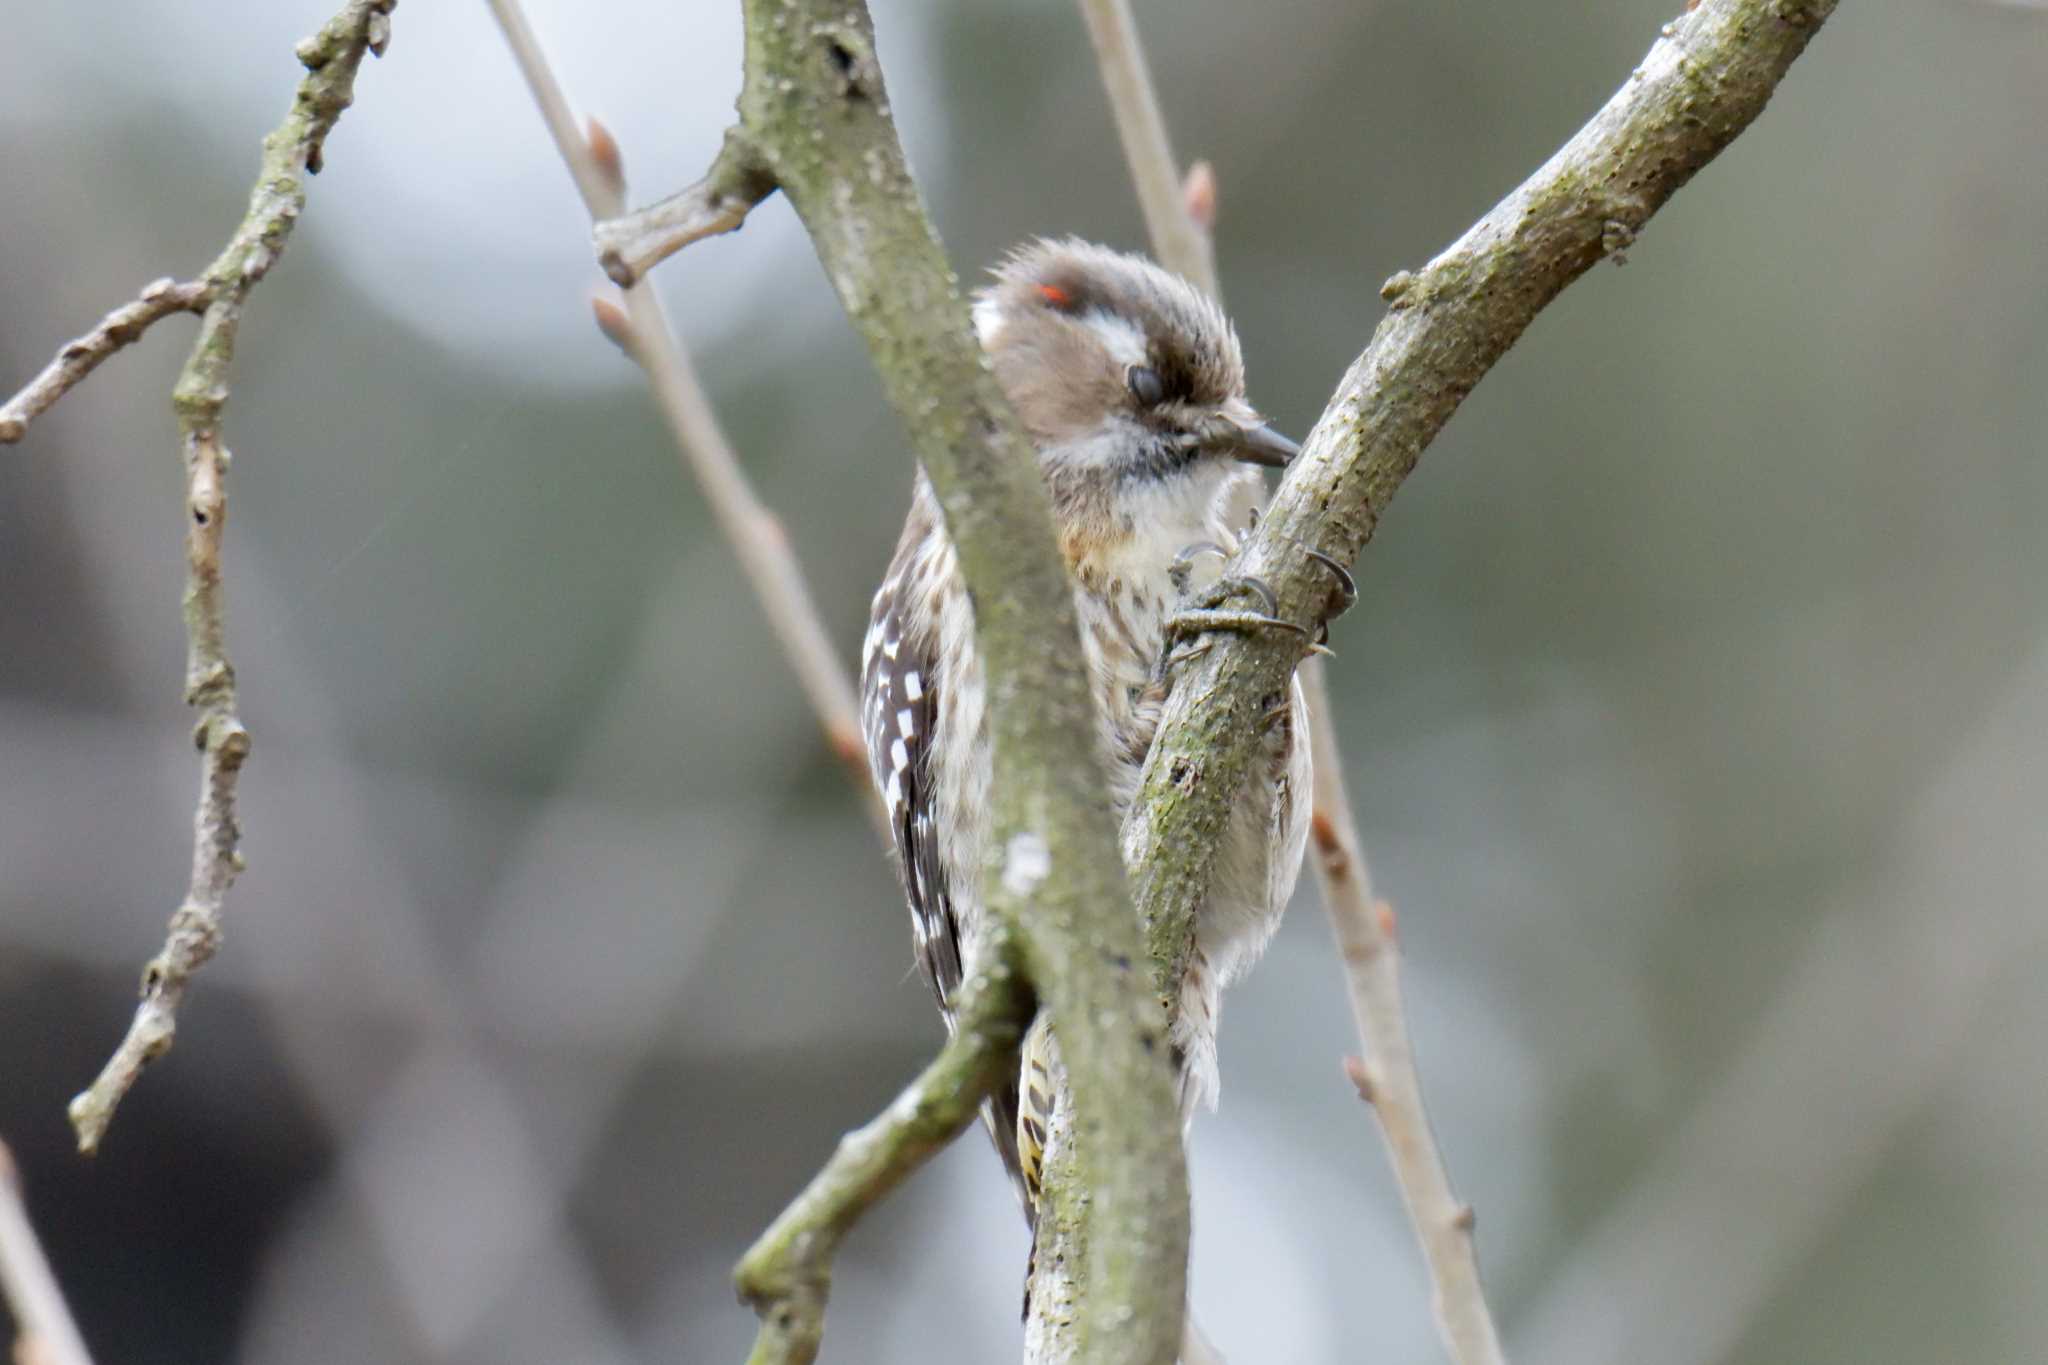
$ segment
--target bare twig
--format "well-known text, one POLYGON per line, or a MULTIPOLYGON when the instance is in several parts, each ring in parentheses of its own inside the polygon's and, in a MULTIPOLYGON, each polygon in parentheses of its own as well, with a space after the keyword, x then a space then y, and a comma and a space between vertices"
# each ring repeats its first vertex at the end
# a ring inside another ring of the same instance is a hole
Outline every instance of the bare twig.
POLYGON ((220 554, 226 515, 225 479, 230 457, 219 432, 242 309, 249 293, 275 264, 305 203, 304 177, 319 170, 324 139, 352 100, 354 80, 366 51, 381 54, 389 40, 389 13, 396 0, 349 0, 320 32, 297 45, 296 54, 307 70, 286 119, 264 140, 262 161, 245 218, 197 285, 206 297, 199 336, 172 392, 183 443, 187 490, 185 617, 188 641, 185 699, 201 713, 194 737, 203 757, 188 894, 172 917, 164 949, 143 969, 141 1002, 125 1037, 92 1085, 70 1102, 70 1115, 81 1153, 95 1153, 117 1106, 146 1065, 168 1050, 175 1036, 176 1012, 192 975, 218 949, 224 895, 243 866, 236 802, 239 775, 251 743, 239 718, 234 672, 226 651, 220 554))
POLYGON ((137 299, 110 312, 92 331, 66 344, 38 376, 0 408, 0 444, 19 442, 25 434, 29 422, 46 410, 117 351, 138 340, 152 324, 175 313, 203 311, 212 294, 206 281, 180 283, 165 277, 146 286, 137 299))
POLYGON ((1303 678, 1314 718, 1315 788, 1312 840, 1320 887, 1344 968, 1354 1020, 1366 1055, 1345 1060, 1346 1074, 1379 1120, 1396 1180, 1425 1255, 1439 1329, 1451 1359, 1462 1365, 1495 1365, 1505 1359, 1480 1276, 1474 1240, 1474 1211, 1453 1194, 1445 1163, 1429 1123, 1403 1001, 1395 912, 1373 896, 1328 719, 1328 696, 1319 674, 1303 678))
POLYGON ((1160 262, 1220 298, 1213 247, 1207 227, 1190 210, 1190 197, 1183 192, 1182 172, 1173 157, 1166 125, 1127 0, 1079 0, 1094 47, 1154 251, 1160 262))
MULTIPOLYGON (((1427 1118, 1400 993, 1399 958, 1391 910, 1373 900, 1355 820, 1350 808, 1321 659, 1309 659, 1300 668, 1312 746, 1315 862, 1322 898, 1338 944, 1360 1037, 1372 1065, 1359 1061, 1360 1094, 1372 1094, 1399 1185, 1426 1255, 1439 1325, 1452 1358, 1461 1365, 1492 1365, 1503 1357, 1478 1272, 1469 1207, 1455 1200, 1427 1118)), ((1089 24, 1157 255, 1162 263, 1215 294, 1217 279, 1211 238, 1217 195, 1214 171, 1200 162, 1183 179, 1173 160, 1144 56, 1125 0, 1080 0, 1089 24), (1172 231, 1160 232, 1161 214, 1172 231)))
MULTIPOLYGON (((800 566, 776 515, 758 498, 716 416, 692 360, 652 287, 630 284, 623 290, 623 308, 602 297, 594 302, 600 327, 643 369, 673 440, 735 553, 821 725, 830 750, 841 763, 872 822, 886 841, 886 815, 868 769, 852 682, 811 599, 800 566)), ((587 135, 577 129, 569 103, 518 0, 488 0, 593 222, 607 227, 623 209, 626 190, 622 159, 608 132, 593 118, 587 135)))
POLYGON ((6 1144, 0 1141, 0 1297, 4 1297, 15 1323, 16 1335, 12 1356, 15 1365, 91 1365, 91 1359, 30 1221, 21 1192, 18 1169, 6 1144))
POLYGON ((748 1365, 805 1365, 816 1356, 823 1329, 832 1257, 855 1221, 973 1121, 982 1100, 1003 1077, 1016 1074, 1018 1044, 1036 1005, 1011 961, 1004 960, 964 989, 954 1032, 935 1060, 876 1120, 842 1138, 831 1160, 756 1242, 741 1261, 734 1275, 741 1297, 757 1311, 762 1322, 748 1365))
POLYGON ((1322 661, 1310 659, 1299 672, 1311 719, 1310 738, 1314 768, 1311 843, 1321 896, 1339 953, 1363 1056, 1346 1059, 1346 1073, 1379 1121, 1397 1183, 1425 1256, 1439 1330, 1451 1359, 1461 1365, 1495 1365, 1505 1359, 1480 1275, 1475 1244, 1473 1209, 1453 1194, 1446 1165, 1429 1122, 1403 1000, 1396 918, 1389 904, 1374 899, 1346 786, 1322 661))

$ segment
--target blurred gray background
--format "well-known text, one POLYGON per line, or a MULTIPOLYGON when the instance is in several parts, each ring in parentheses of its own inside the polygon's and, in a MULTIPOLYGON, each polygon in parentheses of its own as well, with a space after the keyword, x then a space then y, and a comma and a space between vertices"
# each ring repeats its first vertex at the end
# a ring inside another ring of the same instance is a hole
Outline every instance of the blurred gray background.
MULTIPOLYGON (((166 392, 192 332, 178 319, 114 361, 0 459, 0 1114, 86 1334, 104 1362, 735 1361, 752 1333, 728 1266, 848 1128, 886 1102, 939 1037, 893 880, 629 365, 595 333, 583 212, 481 4, 404 4, 389 58, 366 69, 287 257, 250 307, 231 409, 230 628, 255 750, 244 786, 249 869, 170 1059, 146 1076, 93 1164, 70 1156, 62 1107, 113 1045, 185 876, 195 770, 181 699, 179 474, 166 392)), ((1361 563, 1362 602, 1334 631, 1343 739, 1380 888, 1400 907, 1424 1078, 1513 1354, 1522 1363, 2048 1361, 2048 921, 2048 603, 2047 15, 1988 3, 1858 0, 1831 22, 1758 124, 1657 219, 1620 270, 1601 267, 1546 313, 1429 451, 1361 563)), ((1380 316, 1379 282, 1426 259, 1540 162, 1626 77, 1676 3, 1139 3, 1178 151, 1217 165, 1222 271, 1261 407, 1302 433, 1380 316)), ((0 60, 0 390, 152 277, 200 270, 241 212, 257 151, 298 75, 290 50, 329 6, 160 0, 148 6, 15 6, 0 60)), ((1309 889, 1225 1018, 1223 1109, 1194 1130, 1196 1311, 1235 1363, 1438 1360, 1423 1274, 1372 1124, 1337 1065, 1354 1043, 1326 928, 1309 889)), ((907 496, 904 443, 785 203, 657 275, 850 660, 907 496)), ((1036 232, 1143 243, 1083 29, 1065 3, 878 4, 884 61, 927 196, 963 277, 1036 232)), ((839 1261, 827 1360, 1015 1360, 1023 1230, 986 1144, 972 1134, 862 1226, 839 1261)), ((707 163, 739 83, 735 4, 532 4, 573 101, 618 133, 640 202, 681 186, 707 163)))

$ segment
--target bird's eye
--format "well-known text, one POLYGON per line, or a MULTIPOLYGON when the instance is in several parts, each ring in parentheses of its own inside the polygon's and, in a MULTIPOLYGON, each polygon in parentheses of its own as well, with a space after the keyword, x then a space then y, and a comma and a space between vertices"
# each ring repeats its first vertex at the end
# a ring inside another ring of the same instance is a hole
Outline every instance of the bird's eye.
POLYGON ((1165 387, 1161 376, 1153 368, 1133 365, 1126 371, 1127 389, 1138 402, 1148 407, 1159 404, 1165 398, 1165 387))

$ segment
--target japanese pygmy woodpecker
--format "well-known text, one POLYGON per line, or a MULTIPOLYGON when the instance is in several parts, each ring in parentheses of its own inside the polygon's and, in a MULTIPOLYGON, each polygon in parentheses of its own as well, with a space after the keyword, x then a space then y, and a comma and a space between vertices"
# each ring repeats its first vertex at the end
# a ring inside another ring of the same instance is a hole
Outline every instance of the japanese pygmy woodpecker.
MULTIPOLYGON (((1248 405, 1238 341, 1223 312, 1201 291, 1148 261, 1073 240, 1028 244, 1003 263, 972 309, 977 332, 999 384, 1035 447, 1072 586, 1115 815, 1120 824, 1132 801, 1172 675, 1166 661, 1183 601, 1191 549, 1227 551, 1235 542, 1224 518, 1247 502, 1248 465, 1283 465, 1295 449, 1248 405)), ((873 773, 883 791, 912 918, 916 956, 951 1027, 954 992, 974 973, 989 925, 977 883, 989 834, 991 752, 972 609, 931 486, 920 470, 904 530, 874 604, 862 656, 863 727, 873 773)), ((1266 727, 1267 761, 1240 796, 1218 852, 1172 1037, 1184 1120, 1217 1093, 1216 1032, 1221 991, 1255 962, 1271 936, 1297 879, 1310 819, 1310 761, 1298 683, 1266 727)), ((983 1114, 1035 1227, 1040 1162, 1057 1086, 1057 1051, 1042 1013, 1023 1045, 1020 1072, 990 1100, 983 1114)))

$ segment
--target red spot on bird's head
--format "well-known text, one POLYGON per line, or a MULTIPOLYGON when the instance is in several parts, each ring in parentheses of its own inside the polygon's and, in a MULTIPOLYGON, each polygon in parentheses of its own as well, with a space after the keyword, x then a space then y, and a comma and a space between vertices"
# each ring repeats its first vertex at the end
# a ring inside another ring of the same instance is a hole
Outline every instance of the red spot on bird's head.
POLYGON ((1037 291, 1046 302, 1056 308, 1068 308, 1073 302, 1072 295, 1066 290, 1058 286, 1049 284, 1036 285, 1037 291))

